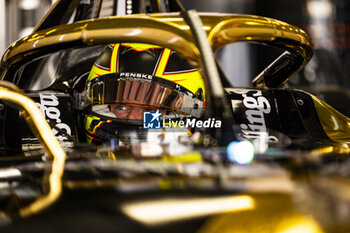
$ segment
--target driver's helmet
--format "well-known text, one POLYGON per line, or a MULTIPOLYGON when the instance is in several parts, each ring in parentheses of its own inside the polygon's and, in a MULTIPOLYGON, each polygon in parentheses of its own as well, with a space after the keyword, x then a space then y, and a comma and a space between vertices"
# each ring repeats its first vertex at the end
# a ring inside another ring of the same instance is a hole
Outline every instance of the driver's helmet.
POLYGON ((199 71, 186 60, 181 57, 173 50, 150 44, 136 43, 119 43, 106 46, 104 50, 98 58, 90 71, 83 94, 84 116, 84 125, 86 137, 88 142, 100 143, 112 139, 124 138, 124 141, 132 139, 144 140, 146 135, 143 123, 144 114, 152 112, 163 117, 200 117, 205 104, 205 90, 203 80, 199 71))

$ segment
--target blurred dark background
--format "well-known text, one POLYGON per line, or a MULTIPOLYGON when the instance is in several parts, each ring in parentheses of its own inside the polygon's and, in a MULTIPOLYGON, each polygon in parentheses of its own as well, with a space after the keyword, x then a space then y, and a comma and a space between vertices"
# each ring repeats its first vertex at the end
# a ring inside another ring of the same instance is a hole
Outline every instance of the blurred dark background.
MULTIPOLYGON (((278 19, 299 27, 308 33, 313 39, 315 51, 312 59, 306 67, 300 72, 292 77, 288 83, 292 86, 308 86, 333 85, 350 88, 350 1, 346 0, 296 0, 292 1, 282 0, 233 0, 220 0, 216 1, 202 0, 182 1, 187 9, 196 9, 200 11, 212 11, 243 14, 253 14, 278 19)), ((249 60, 244 56, 236 55, 242 59, 236 61, 239 63, 247 63, 244 71, 236 73, 232 79, 239 85, 245 85, 246 83, 236 77, 254 77, 275 58, 281 52, 272 50, 263 46, 250 45, 242 48, 230 48, 237 53, 244 51, 248 53, 249 60)), ((243 66, 237 63, 237 67, 230 67, 236 69, 243 66)))

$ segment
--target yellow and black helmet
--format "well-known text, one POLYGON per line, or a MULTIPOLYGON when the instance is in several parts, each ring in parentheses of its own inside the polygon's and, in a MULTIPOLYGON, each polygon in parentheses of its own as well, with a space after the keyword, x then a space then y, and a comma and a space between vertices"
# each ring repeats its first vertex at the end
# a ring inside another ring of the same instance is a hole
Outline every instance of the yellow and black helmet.
MULTIPOLYGON (((188 115, 194 117, 200 117, 202 111, 205 106, 205 90, 203 80, 199 71, 174 51, 170 49, 148 44, 132 43, 121 43, 106 46, 104 50, 98 58, 92 68, 87 80, 85 89, 82 95, 81 108, 85 110, 84 126, 88 142, 101 142, 113 138, 117 138, 122 136, 122 131, 129 130, 133 127, 141 129, 142 125, 142 119, 135 117, 119 117, 112 109, 114 105, 118 105, 120 109, 125 108, 119 106, 122 105, 131 108, 135 106, 142 107, 142 109, 159 110, 163 115, 170 114, 188 115)), ((142 130, 138 130, 137 136, 140 137, 142 130)))

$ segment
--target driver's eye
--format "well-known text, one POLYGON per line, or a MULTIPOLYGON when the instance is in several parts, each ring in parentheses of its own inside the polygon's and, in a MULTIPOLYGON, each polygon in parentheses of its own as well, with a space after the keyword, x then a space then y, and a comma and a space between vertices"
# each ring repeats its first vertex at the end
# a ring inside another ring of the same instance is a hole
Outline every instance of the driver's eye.
POLYGON ((111 110, 116 116, 117 117, 121 118, 125 118, 129 115, 131 110, 129 106, 124 105, 120 104, 122 105, 115 105, 111 106, 111 110))
POLYGON ((129 110, 128 109, 128 107, 124 105, 118 105, 116 108, 116 110, 121 111, 129 110))

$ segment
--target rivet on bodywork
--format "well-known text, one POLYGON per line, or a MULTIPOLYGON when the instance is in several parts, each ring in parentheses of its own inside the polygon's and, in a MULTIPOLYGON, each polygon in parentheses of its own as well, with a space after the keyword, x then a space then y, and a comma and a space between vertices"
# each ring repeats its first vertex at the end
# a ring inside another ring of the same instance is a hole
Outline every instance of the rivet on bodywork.
POLYGON ((297 104, 299 105, 303 105, 304 103, 305 102, 301 99, 297 99, 297 104))

